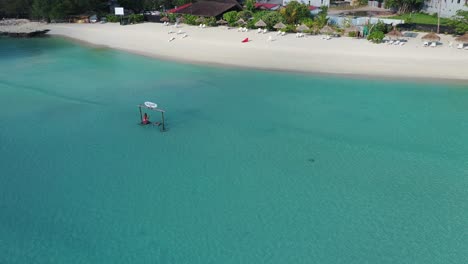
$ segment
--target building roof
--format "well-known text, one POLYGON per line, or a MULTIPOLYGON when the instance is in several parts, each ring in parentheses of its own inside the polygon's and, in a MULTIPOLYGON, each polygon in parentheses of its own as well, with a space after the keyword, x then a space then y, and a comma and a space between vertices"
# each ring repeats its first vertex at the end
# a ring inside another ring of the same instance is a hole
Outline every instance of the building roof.
POLYGON ((318 7, 314 6, 309 6, 309 10, 312 11, 318 9, 318 7))
POLYGON ((274 10, 278 9, 280 5, 278 4, 259 3, 255 3, 255 8, 259 9, 274 10))
POLYGON ((176 7, 167 11, 169 13, 176 13, 180 10, 184 9, 192 5, 192 3, 188 3, 183 5, 182 6, 176 7))
POLYGON ((177 8, 179 9, 173 13, 184 14, 189 14, 198 16, 209 17, 216 17, 232 9, 236 9, 241 10, 242 8, 239 3, 235 0, 202 0, 194 3, 183 8, 177 8))

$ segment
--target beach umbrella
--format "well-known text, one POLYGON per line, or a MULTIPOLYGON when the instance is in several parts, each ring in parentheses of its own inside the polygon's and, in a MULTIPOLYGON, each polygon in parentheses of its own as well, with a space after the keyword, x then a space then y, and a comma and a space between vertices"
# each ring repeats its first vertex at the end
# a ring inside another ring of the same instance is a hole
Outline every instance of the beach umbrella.
POLYGON ((468 32, 463 35, 456 38, 454 39, 457 41, 463 43, 468 43, 468 32))
POLYGON ((255 27, 266 27, 267 26, 265 22, 261 19, 259 21, 255 23, 255 27))
POLYGON ((320 33, 328 35, 332 34, 336 31, 333 28, 327 25, 323 27, 320 31, 320 33))
POLYGON ((228 22, 222 19, 218 20, 216 23, 219 25, 224 25, 228 24, 228 22))
POLYGON ((242 25, 246 24, 246 23, 241 17, 236 23, 240 25, 242 25))
POLYGON ((298 31, 303 32, 309 30, 310 28, 303 24, 299 25, 296 29, 298 31))
POLYGON ((347 28, 345 28, 345 32, 354 32, 359 31, 361 30, 357 27, 355 26, 351 26, 347 28))
POLYGON ((422 37, 423 40, 426 40, 431 42, 440 41, 440 37, 436 34, 432 32, 430 33, 429 33, 422 37))
POLYGON ((286 28, 286 25, 281 22, 280 22, 276 24, 275 24, 273 28, 278 29, 282 29, 286 28))
POLYGON ((386 37, 392 38, 396 38, 397 39, 403 37, 403 34, 399 31, 394 28, 393 30, 386 34, 386 37))
POLYGON ((178 22, 180 23, 184 23, 185 22, 185 18, 184 17, 180 17, 179 19, 178 17, 178 22))
POLYGON ((168 22, 171 20, 166 16, 162 18, 159 20, 162 22, 168 22))
POLYGON ((196 19, 195 22, 198 23, 204 23, 205 19, 206 18, 200 17, 196 19))

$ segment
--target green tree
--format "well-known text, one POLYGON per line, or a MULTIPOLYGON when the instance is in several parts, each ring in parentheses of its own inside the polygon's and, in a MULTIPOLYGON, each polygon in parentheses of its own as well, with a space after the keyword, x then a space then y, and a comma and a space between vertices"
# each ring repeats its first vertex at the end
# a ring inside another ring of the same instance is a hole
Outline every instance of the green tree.
POLYGON ((283 17, 284 21, 288 24, 295 24, 304 19, 311 16, 310 11, 307 5, 305 4, 300 3, 296 1, 290 1, 286 6, 286 7, 281 9, 280 12, 283 17))
POLYGON ((243 19, 244 21, 248 21, 251 17, 252 19, 253 13, 251 11, 245 10, 243 11, 241 11, 237 13, 237 17, 236 20, 243 19))
POLYGON ((283 22, 283 18, 279 12, 268 11, 261 19, 267 24, 267 28, 270 30, 272 30, 274 25, 280 22, 283 22))
POLYGON ((230 26, 234 26, 236 21, 237 21, 237 17, 238 13, 237 11, 231 11, 229 12, 228 12, 223 15, 223 19, 228 22, 228 23, 230 26))
POLYGON ((457 34, 463 34, 467 32, 468 32, 468 11, 460 10, 459 9, 456 13, 456 14, 449 23, 452 27, 454 27, 457 34))
POLYGON ((245 3, 245 9, 251 12, 254 12, 255 10, 255 0, 246 0, 245 3))
POLYGON ((314 17, 315 24, 315 28, 318 30, 322 29, 324 26, 328 24, 328 20, 330 20, 327 18, 328 14, 328 7, 326 6, 321 6, 320 9, 319 13, 314 17))
POLYGON ((408 13, 414 11, 418 11, 423 7, 424 1, 425 0, 386 0, 385 4, 387 8, 396 8, 400 14, 404 13, 408 13))

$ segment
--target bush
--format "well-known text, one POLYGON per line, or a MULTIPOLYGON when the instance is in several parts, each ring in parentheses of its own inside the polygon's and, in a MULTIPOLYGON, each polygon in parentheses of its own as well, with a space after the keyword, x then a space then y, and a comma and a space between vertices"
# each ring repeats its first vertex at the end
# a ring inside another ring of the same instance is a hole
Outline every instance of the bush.
POLYGON ((206 25, 211 26, 217 26, 216 19, 215 17, 209 17, 205 18, 205 21, 206 25))
POLYGON ((452 20, 448 24, 455 28, 456 33, 461 35, 468 31, 468 10, 466 11, 462 10, 458 10, 452 20))
POLYGON ((170 13, 166 16, 168 16, 169 20, 171 23, 175 23, 177 18, 177 15, 173 13, 170 13))
POLYGON ((128 16, 129 22, 133 24, 142 23, 144 20, 144 15, 140 14, 132 14, 128 16))
POLYGON ((386 24, 379 20, 377 24, 376 23, 373 29, 373 30, 378 31, 379 31, 385 34, 389 32, 388 27, 386 24))
POLYGON ((183 16, 184 20, 184 23, 190 25, 197 25, 196 19, 197 21, 198 17, 197 16, 188 14, 184 14, 183 16))
POLYGON ((237 13, 237 16, 236 21, 240 19, 242 19, 247 22, 249 19, 253 17, 253 13, 247 10, 243 10, 245 11, 241 11, 237 13))
POLYGON ((296 26, 294 25, 289 24, 286 26, 287 27, 282 30, 289 33, 295 33, 296 31, 296 26))
POLYGON ((107 15, 106 18, 107 22, 114 23, 116 23, 120 21, 120 17, 119 17, 115 15, 107 15))
POLYGON ((235 26, 235 24, 237 20, 238 12, 236 11, 231 11, 229 12, 228 12, 223 15, 223 19, 228 22, 229 26, 235 26))
POLYGON ((267 24, 267 28, 270 30, 273 30, 273 26, 280 22, 283 22, 283 18, 279 12, 269 11, 263 17, 262 15, 262 20, 267 24))
POLYGON ((357 35, 355 31, 350 31, 349 33, 348 31, 348 36, 351 37, 357 37, 357 35))
POLYGON ((377 43, 381 43, 385 36, 385 34, 383 32, 374 30, 368 37, 367 39, 372 42, 377 43))

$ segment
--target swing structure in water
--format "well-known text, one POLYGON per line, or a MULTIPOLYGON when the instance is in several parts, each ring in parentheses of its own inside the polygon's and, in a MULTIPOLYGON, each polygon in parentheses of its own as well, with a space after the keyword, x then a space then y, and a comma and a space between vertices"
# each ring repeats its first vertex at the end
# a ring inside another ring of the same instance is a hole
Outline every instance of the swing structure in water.
POLYGON ((156 125, 160 127, 161 127, 161 131, 164 132, 166 131, 165 122, 164 116, 165 110, 158 108, 157 109, 157 104, 152 102, 147 101, 142 104, 137 105, 139 109, 140 119, 140 125, 156 125), (144 123, 142 109, 147 109, 161 113, 161 121, 157 122, 150 122, 149 119, 147 123, 144 123))

